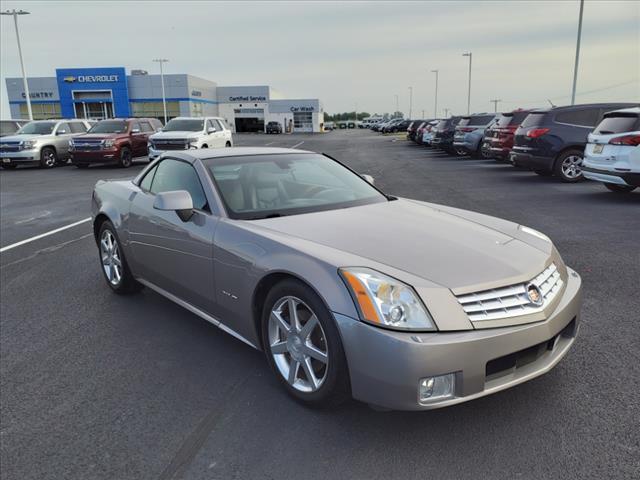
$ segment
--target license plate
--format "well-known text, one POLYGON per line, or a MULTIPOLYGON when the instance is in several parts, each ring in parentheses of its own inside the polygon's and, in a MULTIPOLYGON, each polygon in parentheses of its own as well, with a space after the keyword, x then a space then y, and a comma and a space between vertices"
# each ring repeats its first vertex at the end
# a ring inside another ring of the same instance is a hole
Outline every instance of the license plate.
POLYGON ((600 144, 596 144, 595 146, 594 144, 593 152, 594 154, 598 154, 602 153, 604 146, 605 145, 600 144))
POLYGON ((9 163, 12 161, 8 158, 4 158, 2 159, 3 163, 9 163))

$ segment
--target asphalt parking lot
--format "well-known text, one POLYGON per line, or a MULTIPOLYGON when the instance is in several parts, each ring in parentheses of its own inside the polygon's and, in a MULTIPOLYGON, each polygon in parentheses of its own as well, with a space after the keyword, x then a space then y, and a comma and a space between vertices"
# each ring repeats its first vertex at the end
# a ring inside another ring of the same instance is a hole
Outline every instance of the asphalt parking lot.
MULTIPOLYGON (((362 173, 368 173, 387 193, 469 209, 515 221, 543 231, 554 240, 566 263, 581 273, 585 287, 582 325, 576 345, 551 373, 504 392, 450 408, 427 412, 378 412, 354 401, 332 411, 312 411, 290 400, 271 375, 262 354, 147 289, 137 296, 123 297, 113 294, 103 282, 89 222, 6 251, 0 256, 1 304, 0 334, 1 466, 2 479, 122 479, 385 478, 640 478, 640 295, 640 192, 617 196, 596 183, 565 184, 493 161, 458 158, 409 143, 398 136, 383 136, 366 131, 335 131, 322 135, 243 135, 235 140, 240 145, 292 146, 330 154, 362 173)), ((51 170, 25 169, 0 172, 0 247, 88 218, 92 185, 100 178, 127 178, 145 166, 139 161, 131 169, 62 167, 51 170)))

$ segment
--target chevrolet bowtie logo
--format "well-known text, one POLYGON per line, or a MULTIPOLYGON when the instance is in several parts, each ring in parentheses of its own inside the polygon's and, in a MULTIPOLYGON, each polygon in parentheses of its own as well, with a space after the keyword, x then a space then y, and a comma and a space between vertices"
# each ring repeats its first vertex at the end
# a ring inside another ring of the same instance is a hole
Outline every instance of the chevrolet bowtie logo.
POLYGON ((68 83, 72 83, 76 81, 77 78, 73 76, 67 76, 66 78, 65 76, 63 80, 68 83))

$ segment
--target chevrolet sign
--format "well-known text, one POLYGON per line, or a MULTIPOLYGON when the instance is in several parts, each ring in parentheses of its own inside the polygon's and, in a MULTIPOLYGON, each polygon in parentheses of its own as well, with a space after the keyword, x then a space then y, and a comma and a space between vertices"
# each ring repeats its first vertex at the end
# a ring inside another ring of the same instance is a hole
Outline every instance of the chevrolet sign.
POLYGON ((70 76, 64 77, 63 81, 70 83, 76 82, 81 83, 96 83, 119 82, 119 75, 80 75, 76 77, 70 76))

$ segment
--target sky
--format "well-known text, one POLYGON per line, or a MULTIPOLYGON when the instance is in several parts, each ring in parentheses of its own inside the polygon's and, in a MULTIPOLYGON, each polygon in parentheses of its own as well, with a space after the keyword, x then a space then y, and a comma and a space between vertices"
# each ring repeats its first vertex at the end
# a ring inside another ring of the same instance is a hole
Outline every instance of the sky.
MULTIPOLYGON (((435 75, 430 70, 439 69, 438 116, 447 111, 456 114, 467 113, 468 59, 461 54, 472 51, 471 110, 477 112, 493 111, 492 99, 501 99, 498 110, 554 105, 570 104, 580 1, 540 1, 311 2, 113 1, 0 1, 0 10, 25 9, 32 14, 19 17, 20 36, 28 76, 55 76, 55 68, 123 66, 128 70, 139 68, 157 74, 153 58, 163 57, 169 59, 164 72, 193 74, 223 85, 270 85, 288 98, 320 98, 328 114, 354 110, 381 113, 394 111, 398 95, 399 109, 409 116, 409 86, 413 88, 411 107, 413 118, 434 114, 435 75)), ((585 1, 576 103, 616 101, 640 101, 640 1, 585 1)), ((21 76, 12 17, 0 16, 0 117, 9 118, 5 77, 21 76)))

